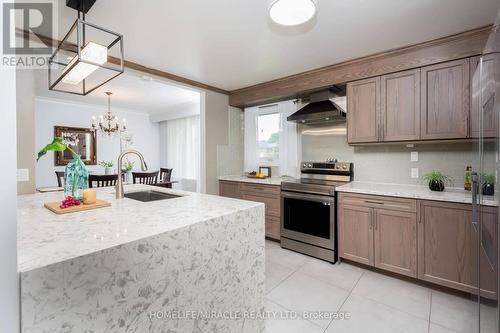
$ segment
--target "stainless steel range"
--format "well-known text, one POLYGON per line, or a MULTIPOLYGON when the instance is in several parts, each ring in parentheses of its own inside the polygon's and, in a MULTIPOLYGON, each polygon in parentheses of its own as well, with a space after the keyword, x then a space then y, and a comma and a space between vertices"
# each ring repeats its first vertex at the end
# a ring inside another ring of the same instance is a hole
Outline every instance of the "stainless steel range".
POLYGON ((294 181, 281 182, 281 247, 313 256, 333 263, 337 261, 336 209, 335 187, 351 182, 353 174, 353 164, 349 162, 339 162, 332 159, 325 162, 301 162, 301 178, 294 181))

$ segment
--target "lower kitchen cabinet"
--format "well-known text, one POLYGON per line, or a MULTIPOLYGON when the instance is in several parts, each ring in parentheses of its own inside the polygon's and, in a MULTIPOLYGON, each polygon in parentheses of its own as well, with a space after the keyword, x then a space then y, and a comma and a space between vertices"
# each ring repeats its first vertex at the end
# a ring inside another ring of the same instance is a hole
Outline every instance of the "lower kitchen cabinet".
POLYGON ((347 259, 368 265, 374 265, 374 246, 373 248, 374 237, 372 229, 373 225, 373 212, 371 208, 361 206, 349 205, 340 205, 338 216, 339 257, 347 259))
POLYGON ((477 230, 472 223, 472 205, 436 201, 418 200, 390 197, 344 193, 338 195, 338 221, 339 257, 346 259, 444 286, 471 293, 476 293, 478 284, 478 266, 481 270, 479 276, 482 296, 492 299, 498 298, 496 285, 498 277, 497 257, 498 245, 498 216, 496 207, 481 207, 480 216, 482 223, 482 230, 477 230), (479 265, 477 251, 480 251, 479 265))
POLYGON ((241 183, 237 182, 229 181, 219 181, 219 192, 220 196, 238 199, 241 199, 241 183))
POLYGON ((477 250, 481 251, 481 295, 491 298, 496 298, 496 285, 497 271, 496 267, 497 225, 495 208, 482 207, 481 217, 483 221, 483 243, 490 245, 478 247, 479 235, 471 221, 471 205, 428 201, 421 201, 421 213, 418 229, 419 240, 418 245, 418 278, 426 281, 472 293, 476 293, 478 282, 477 261, 477 250))
POLYGON ((416 243, 417 239, 416 228, 416 200, 363 195, 345 194, 341 193, 339 197, 338 227, 339 231, 339 257, 344 258, 386 270, 409 276, 416 277, 416 243))
POLYGON ((375 253, 374 266, 378 268, 413 277, 417 277, 417 222, 416 213, 410 212, 405 212, 383 209, 375 209, 374 222, 374 245, 375 253))
POLYGON ((276 185, 266 185, 233 181, 219 181, 219 193, 221 196, 234 198, 264 203, 265 207, 265 234, 268 239, 280 240, 280 223, 281 207, 280 186, 276 185))

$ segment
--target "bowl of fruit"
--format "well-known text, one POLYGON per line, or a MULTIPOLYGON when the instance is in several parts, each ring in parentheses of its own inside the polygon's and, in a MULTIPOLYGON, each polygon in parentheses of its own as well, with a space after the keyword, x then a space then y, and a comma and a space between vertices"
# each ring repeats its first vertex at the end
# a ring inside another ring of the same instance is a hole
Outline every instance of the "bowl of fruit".
POLYGON ((245 173, 246 177, 251 178, 264 179, 268 177, 262 173, 254 171, 250 172, 245 173))

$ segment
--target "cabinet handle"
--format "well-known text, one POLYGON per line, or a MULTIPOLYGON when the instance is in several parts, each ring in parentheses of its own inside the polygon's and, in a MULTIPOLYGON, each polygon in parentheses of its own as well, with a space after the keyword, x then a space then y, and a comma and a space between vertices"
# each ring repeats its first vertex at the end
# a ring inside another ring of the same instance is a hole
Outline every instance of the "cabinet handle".
POLYGON ((375 204, 384 205, 384 204, 383 202, 379 202, 367 200, 363 201, 366 203, 375 204))
POLYGON ((373 222, 371 218, 369 224, 369 229, 371 230, 373 227, 373 222))
POLYGON ((470 131, 469 116, 466 116, 465 120, 466 132, 466 137, 469 138, 470 136, 470 131))

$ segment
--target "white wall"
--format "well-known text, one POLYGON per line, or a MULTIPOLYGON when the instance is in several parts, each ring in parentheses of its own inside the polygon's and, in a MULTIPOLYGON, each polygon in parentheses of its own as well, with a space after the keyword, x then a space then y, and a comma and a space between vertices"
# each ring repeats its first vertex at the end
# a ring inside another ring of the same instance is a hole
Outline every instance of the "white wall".
POLYGON ((201 121, 202 135, 201 140, 202 144, 201 159, 201 191, 210 194, 219 194, 218 179, 218 164, 224 161, 218 161, 218 147, 227 145, 229 136, 229 96, 211 91, 207 91, 202 94, 201 112, 201 121))
POLYGON ((0 209, 1 213, 0 222, 0 260, 1 264, 0 275, 0 332, 10 332, 14 333, 19 331, 19 301, 18 297, 19 291, 17 268, 16 205, 16 166, 17 162, 16 153, 16 71, 12 69, 0 69, 0 99, 2 104, 1 108, 0 135, 0 150, 2 154, 0 161, 0 209))
POLYGON ((150 116, 151 122, 159 122, 188 117, 200 115, 200 103, 195 103, 189 102, 170 108, 164 112, 154 114, 150 116))
MULTIPOLYGON (((90 127, 93 114, 97 117, 106 111, 106 106, 101 106, 71 103, 65 101, 41 98, 36 98, 35 105, 35 147, 37 152, 47 144, 51 142, 54 134, 54 126, 86 127, 90 127)), ((117 109, 112 107, 112 112, 121 119, 126 117, 128 132, 133 134, 133 147, 141 152, 145 157, 149 170, 158 170, 160 166, 159 125, 150 121, 148 114, 121 109, 117 109)), ((58 185, 54 170, 64 170, 64 167, 54 165, 53 153, 49 153, 40 159, 36 167, 36 183, 37 187, 58 185)), ((115 164, 113 170, 117 167, 116 163, 120 150, 120 141, 118 137, 97 134, 97 160, 112 160, 115 164)), ((89 172, 104 173, 103 168, 99 166, 88 166, 89 172)), ((135 169, 140 171, 140 163, 131 155, 130 160, 136 160, 135 169)))

